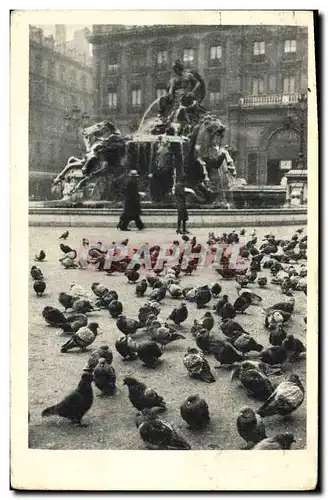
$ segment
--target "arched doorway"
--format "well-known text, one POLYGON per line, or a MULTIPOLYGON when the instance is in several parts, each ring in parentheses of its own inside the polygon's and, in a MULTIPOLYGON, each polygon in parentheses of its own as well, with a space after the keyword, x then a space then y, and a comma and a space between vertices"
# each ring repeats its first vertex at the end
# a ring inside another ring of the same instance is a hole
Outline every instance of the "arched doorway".
POLYGON ((300 148, 300 135, 298 131, 292 128, 284 128, 278 130, 272 134, 268 142, 267 159, 267 185, 279 185, 283 176, 291 169, 296 167, 296 163, 300 148))

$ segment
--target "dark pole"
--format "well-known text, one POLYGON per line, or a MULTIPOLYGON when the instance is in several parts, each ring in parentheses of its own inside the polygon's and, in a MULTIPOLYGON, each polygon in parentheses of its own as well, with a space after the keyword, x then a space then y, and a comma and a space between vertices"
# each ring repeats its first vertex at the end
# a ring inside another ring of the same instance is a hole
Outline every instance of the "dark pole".
POLYGON ((307 97, 305 93, 302 93, 298 98, 299 107, 300 111, 300 143, 299 164, 299 168, 303 169, 305 167, 306 169, 306 143, 305 139, 306 129, 307 105, 307 97))

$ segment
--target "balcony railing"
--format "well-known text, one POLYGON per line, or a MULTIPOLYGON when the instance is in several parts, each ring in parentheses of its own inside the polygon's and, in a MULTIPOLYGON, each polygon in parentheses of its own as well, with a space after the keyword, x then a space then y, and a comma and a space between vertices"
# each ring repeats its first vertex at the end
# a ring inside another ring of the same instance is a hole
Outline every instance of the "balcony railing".
POLYGON ((117 64, 109 64, 108 67, 108 72, 111 73, 118 73, 119 69, 119 65, 117 64))
POLYGON ((280 105, 287 105, 294 104, 298 103, 298 99, 299 95, 297 94, 281 94, 277 95, 271 95, 251 96, 240 98, 239 102, 241 106, 262 106, 273 105, 271 106, 280 105))

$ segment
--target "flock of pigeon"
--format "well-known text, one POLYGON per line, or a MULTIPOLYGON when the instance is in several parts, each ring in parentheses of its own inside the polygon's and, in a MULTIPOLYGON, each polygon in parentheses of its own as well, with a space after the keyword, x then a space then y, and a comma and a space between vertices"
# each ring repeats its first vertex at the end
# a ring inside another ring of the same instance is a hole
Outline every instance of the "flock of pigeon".
MULTIPOLYGON (((142 381, 142 371, 137 375, 139 362, 154 371, 161 364, 169 344, 190 338, 195 345, 187 349, 181 360, 188 375, 199 381, 200 391, 202 383, 215 383, 222 369, 231 369, 231 383, 236 380, 250 398, 249 406, 241 407, 236 417, 236 430, 245 442, 243 449, 290 449, 295 440, 294 433, 288 432, 267 436, 265 418, 274 415, 287 418, 303 404, 305 393, 304 383, 295 371, 277 384, 274 377, 285 374, 285 365, 301 361, 306 355, 306 346, 290 329, 289 323, 293 313, 298 294, 307 292, 307 237, 300 228, 289 240, 278 239, 272 234, 267 234, 263 241, 259 242, 255 230, 247 237, 244 228, 238 233, 234 231, 216 236, 210 232, 206 246, 208 254, 215 254, 219 244, 224 246, 220 264, 213 271, 218 280, 210 284, 201 284, 197 287, 183 286, 184 277, 197 271, 198 260, 196 255, 202 250, 196 239, 183 235, 181 241, 174 240, 172 245, 179 248, 179 260, 174 266, 165 261, 160 268, 156 267, 159 251, 157 245, 150 249, 152 271, 146 271, 141 262, 127 268, 132 259, 131 255, 120 261, 114 261, 110 269, 103 270, 104 254, 99 245, 91 246, 85 238, 82 243, 87 250, 90 262, 97 265, 105 279, 115 273, 121 273, 128 286, 134 286, 137 299, 141 302, 134 319, 124 314, 124 303, 117 292, 104 283, 93 282, 89 291, 74 282, 68 291, 59 293, 59 305, 45 306, 42 313, 44 322, 58 329, 68 337, 59 350, 68 356, 73 349, 89 353, 89 359, 81 369, 79 384, 64 399, 42 411, 42 417, 56 415, 68 419, 74 424, 84 427, 83 417, 94 403, 92 383, 107 398, 115 397, 117 389, 116 371, 112 364, 114 350, 133 367, 133 376, 125 376, 123 382, 127 389, 127 398, 136 410, 135 422, 137 431, 148 449, 191 449, 192 447, 182 434, 161 415, 168 409, 164 398, 142 381), (113 345, 103 344, 92 351, 88 349, 102 332, 99 324, 88 317, 96 311, 110 315, 117 330, 117 338, 113 345), (267 332, 267 345, 263 345, 237 321, 252 307, 260 308, 264 327, 267 332), (281 292, 282 300, 266 308, 262 306, 261 290, 272 285, 281 292), (224 290, 226 279, 235 282, 238 296, 232 303, 224 290), (177 302, 168 317, 161 319, 161 304, 168 299, 177 302), (198 316, 187 330, 183 325, 192 307, 196 310, 198 316), (231 266, 230 256, 237 244, 239 265, 231 266), (186 264, 183 258, 186 245, 191 245, 193 255, 186 264), (215 376, 208 361, 211 356, 217 363, 215 376)), ((180 415, 194 433, 207 427, 211 419, 211 410, 207 402, 196 393, 181 401, 180 415)), ((83 267, 77 258, 77 252, 62 242, 60 248, 64 255, 60 260, 65 269, 83 267)), ((30 273, 36 295, 41 298, 46 289, 46 281, 40 268, 33 264, 30 273)), ((34 259, 41 264, 47 257, 42 249, 34 259)), ((69 235, 67 230, 61 237, 64 241, 69 235)), ((120 245, 127 245, 129 240, 124 240, 120 245)))

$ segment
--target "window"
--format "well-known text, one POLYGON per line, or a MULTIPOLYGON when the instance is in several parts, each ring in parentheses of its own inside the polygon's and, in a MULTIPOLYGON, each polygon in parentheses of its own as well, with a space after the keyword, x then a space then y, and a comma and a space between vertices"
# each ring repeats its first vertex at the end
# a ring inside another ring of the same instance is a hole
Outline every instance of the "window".
POLYGON ((211 91, 210 90, 209 95, 210 104, 213 105, 217 104, 220 100, 220 95, 221 97, 220 91, 211 91))
POLYGON ((83 73, 81 76, 81 88, 84 92, 86 89, 86 77, 83 73))
POLYGON ((76 82, 76 73, 72 70, 69 74, 69 83, 71 86, 75 86, 76 82))
POLYGON ((183 52, 183 62, 186 63, 192 63, 194 59, 194 50, 192 49, 185 49, 183 52))
POLYGON ((295 92, 295 77, 285 77, 283 80, 283 94, 294 94, 295 92))
POLYGON ((254 42, 253 45, 253 54, 256 55, 261 55, 265 54, 265 42, 263 41, 259 42, 254 42))
POLYGON ((141 104, 141 90, 139 89, 135 89, 133 91, 132 89, 131 99, 132 97, 131 103, 132 101, 132 107, 139 107, 141 104))
POLYGON ((252 83, 252 94, 254 95, 263 94, 264 92, 264 80, 260 78, 256 78, 258 79, 254 79, 252 83))
POLYGON ((162 50, 157 53, 157 65, 162 66, 160 65, 164 65, 168 63, 168 52, 166 50, 162 50))
POLYGON ((284 53, 295 53, 296 51, 296 40, 285 40, 284 45, 284 53))
POLYGON ((211 46, 210 49, 210 59, 213 60, 218 60, 222 58, 222 47, 220 46, 211 46))
POLYGON ((156 99, 158 99, 163 96, 166 95, 166 89, 164 88, 157 88, 156 91, 156 99))
POLYGON ((65 68, 62 64, 60 67, 59 74, 59 79, 63 81, 64 81, 66 76, 65 72, 65 68))
POLYGON ((108 96, 108 105, 110 109, 116 109, 117 107, 117 95, 116 91, 109 91, 108 96))
POLYGON ((143 67, 145 62, 145 58, 143 53, 136 53, 131 55, 131 65, 134 70, 136 70, 143 67))
POLYGON ((276 75, 270 75, 269 78, 269 91, 271 92, 275 92, 276 90, 276 75))

